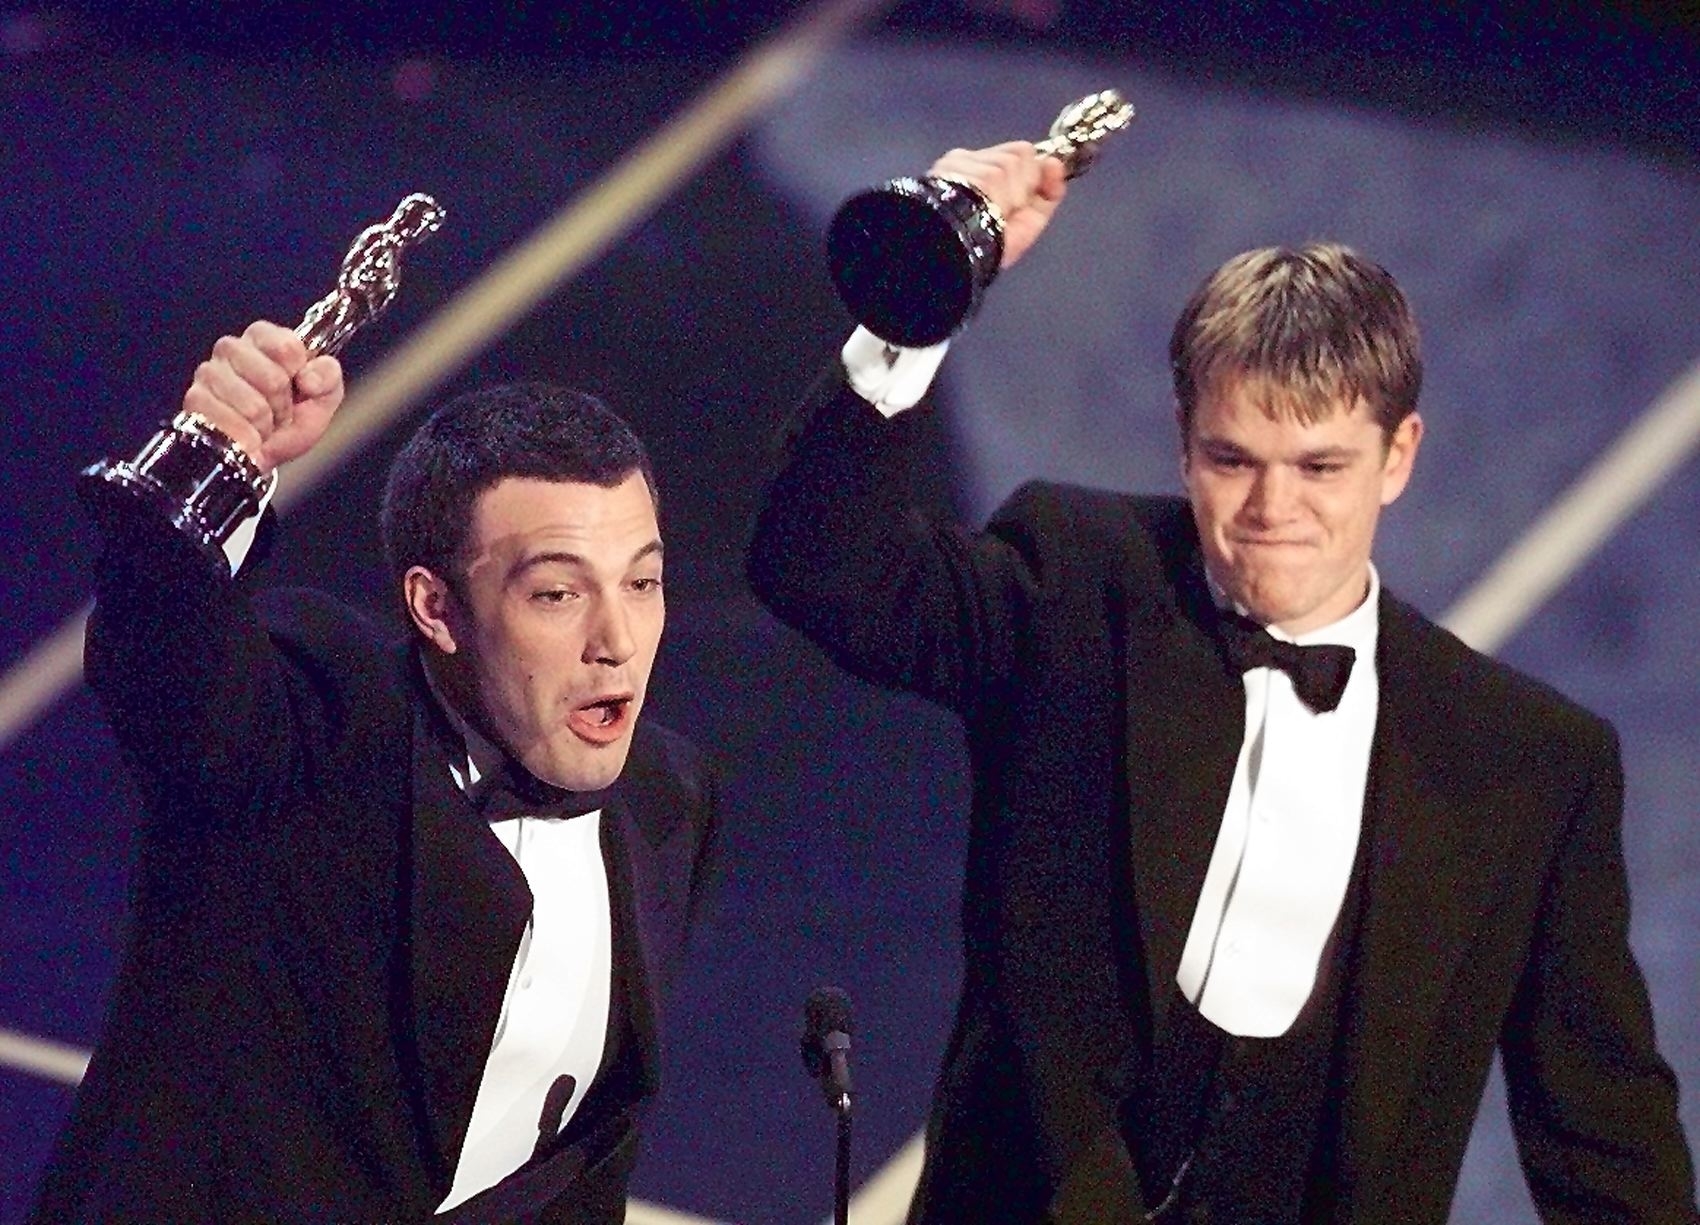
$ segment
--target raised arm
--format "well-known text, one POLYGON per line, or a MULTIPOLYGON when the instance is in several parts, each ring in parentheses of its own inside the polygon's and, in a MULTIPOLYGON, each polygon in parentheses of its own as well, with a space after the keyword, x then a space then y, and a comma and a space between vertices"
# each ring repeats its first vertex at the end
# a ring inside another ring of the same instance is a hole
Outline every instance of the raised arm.
MULTIPOLYGON (((877 683, 908 689, 970 716, 1007 676, 1039 579, 1015 524, 978 534, 923 513, 913 477, 913 420, 900 416, 922 398, 945 348, 903 351, 859 331, 845 347, 841 363, 818 382, 788 425, 747 560, 752 588, 775 614, 811 638, 849 671, 877 683)), ((1066 190, 1064 167, 1024 141, 977 150, 954 149, 937 160, 928 173, 972 185, 1003 218, 1005 269, 1025 255, 1044 230, 1066 190)))
MULTIPOLYGON (((112 499, 102 525, 105 537, 96 577, 96 601, 86 644, 86 671, 155 813, 190 808, 219 813, 248 803, 282 741, 277 726, 287 713, 272 648, 233 573, 242 561, 239 537, 227 563, 174 526, 157 499, 112 499)), ((310 357, 299 339, 287 329, 261 321, 239 336, 220 338, 184 396, 183 407, 241 448, 264 475, 310 449, 320 439, 343 395, 341 370, 334 357, 310 357)))

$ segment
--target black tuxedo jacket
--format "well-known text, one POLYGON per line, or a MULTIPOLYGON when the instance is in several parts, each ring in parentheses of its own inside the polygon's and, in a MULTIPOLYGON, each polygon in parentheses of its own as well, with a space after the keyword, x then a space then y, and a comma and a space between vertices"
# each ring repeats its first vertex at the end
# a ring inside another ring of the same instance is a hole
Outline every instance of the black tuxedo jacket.
MULTIPOLYGON (((1045 484, 1023 487, 979 534, 937 522, 912 504, 905 416, 887 422, 838 380, 813 395, 794 425, 750 548, 750 580, 767 605, 860 677, 927 695, 961 714, 973 769, 973 798, 964 905, 965 983, 935 1096, 916 1221, 1133 1220, 1140 1199, 1117 1116, 1137 1095, 1172 986, 1243 738, 1243 685, 1220 656, 1190 508, 1177 499, 1128 497, 1045 484)), ((1380 701, 1367 800, 1363 918, 1348 957, 1324 1141, 1308 1197, 1308 1216, 1342 1222, 1444 1222, 1495 1047, 1504 1055, 1514 1127, 1532 1194, 1547 1221, 1694 1221, 1693 1172, 1677 1116, 1675 1079, 1656 1052, 1647 994, 1627 944, 1628 898, 1620 845, 1621 767, 1612 729, 1551 690, 1475 652, 1384 591, 1378 645, 1380 701)))
MULTIPOLYGON (((440 718, 411 649, 386 641, 348 609, 315 592, 279 592, 256 598, 171 531, 143 523, 107 545, 87 641, 86 668, 146 799, 127 947, 104 1031, 41 1191, 38 1222, 424 1221, 448 1191, 532 898, 521 871, 451 780, 440 718)), ((646 719, 601 822, 613 904, 615 967, 607 1055, 584 1103, 558 1141, 517 1174, 457 1210, 456 1221, 621 1221, 640 1108, 657 1087, 658 996, 683 948, 716 826, 713 783, 687 742, 646 719)))

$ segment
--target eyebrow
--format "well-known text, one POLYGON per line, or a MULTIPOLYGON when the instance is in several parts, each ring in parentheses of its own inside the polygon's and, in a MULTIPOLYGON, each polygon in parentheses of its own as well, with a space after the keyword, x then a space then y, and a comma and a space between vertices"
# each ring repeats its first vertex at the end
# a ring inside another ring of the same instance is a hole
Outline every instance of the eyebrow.
MULTIPOLYGON (((522 559, 511 568, 507 576, 510 581, 537 567, 550 564, 558 564, 580 568, 591 568, 591 562, 582 555, 565 551, 547 551, 522 559)), ((663 542, 657 537, 637 550, 625 565, 628 569, 650 556, 664 557, 663 542)))
MULTIPOLYGON (((1300 463, 1354 458, 1361 453, 1361 448, 1345 444, 1333 444, 1300 452, 1293 462, 1300 463)), ((1252 459, 1256 458, 1250 451, 1233 441, 1218 437, 1204 436, 1197 441, 1202 449, 1217 454, 1225 454, 1252 459)))

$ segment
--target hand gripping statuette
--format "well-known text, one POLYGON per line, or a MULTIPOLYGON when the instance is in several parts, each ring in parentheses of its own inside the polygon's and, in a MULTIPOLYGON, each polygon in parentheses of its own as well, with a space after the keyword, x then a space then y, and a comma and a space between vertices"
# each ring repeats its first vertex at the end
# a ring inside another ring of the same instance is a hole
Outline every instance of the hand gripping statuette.
MULTIPOLYGON (((889 344, 922 348, 950 337, 977 309, 984 293, 999 271, 1003 252, 1003 224, 995 208, 974 186, 947 177, 898 178, 852 197, 841 206, 828 229, 828 263, 838 294, 856 321, 889 344)), ((1131 124, 1135 109, 1112 89, 1079 99, 1059 113, 1046 138, 1035 145, 1038 154, 1062 160, 1070 180, 1083 173, 1097 157, 1102 138, 1131 124)))
MULTIPOLYGON (((257 511, 269 483, 243 449, 198 414, 182 411, 164 425, 132 460, 98 462, 81 473, 77 495, 104 530, 114 530, 136 514, 138 505, 149 506, 223 565, 221 547, 237 526, 257 511)), ((402 199, 388 219, 362 230, 345 254, 335 288, 311 306, 295 330, 311 354, 337 354, 359 329, 383 312, 397 293, 402 252, 441 226, 445 213, 432 197, 417 192, 402 199)))

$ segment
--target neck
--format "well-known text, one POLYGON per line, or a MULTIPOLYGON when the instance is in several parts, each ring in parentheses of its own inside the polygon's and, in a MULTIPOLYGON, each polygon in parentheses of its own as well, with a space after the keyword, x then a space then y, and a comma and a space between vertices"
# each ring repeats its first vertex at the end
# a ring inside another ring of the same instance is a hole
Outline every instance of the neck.
POLYGON ((483 719, 476 688, 468 669, 460 665, 456 657, 445 655, 426 645, 421 651, 421 663, 432 692, 448 716, 451 723, 465 738, 468 753, 483 771, 506 754, 498 738, 491 734, 483 719))

